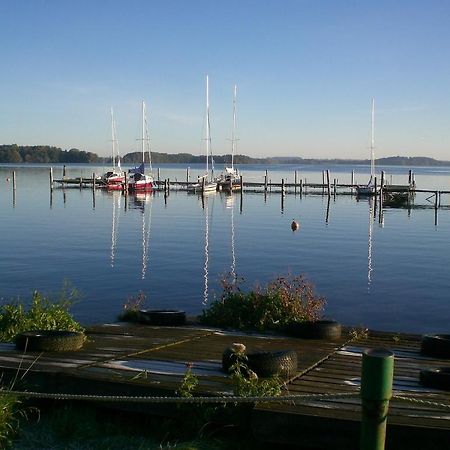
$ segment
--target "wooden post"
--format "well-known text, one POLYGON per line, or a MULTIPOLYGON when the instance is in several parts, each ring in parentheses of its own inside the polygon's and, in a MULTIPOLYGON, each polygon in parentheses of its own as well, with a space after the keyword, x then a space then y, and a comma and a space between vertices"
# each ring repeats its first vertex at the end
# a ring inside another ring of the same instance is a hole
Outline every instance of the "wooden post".
POLYGON ((439 195, 438 191, 435 191, 435 209, 438 209, 438 193, 439 195))
POLYGON ((243 184, 243 177, 241 174, 240 179, 240 187, 241 195, 241 197, 244 189, 242 188, 244 187, 243 184))
POLYGON ((186 171, 186 186, 188 185, 190 178, 190 167, 188 167, 186 171))
POLYGON ((333 185, 333 191, 335 197, 337 190, 337 180, 338 179, 334 178, 333 185))
POLYGON ((13 191, 16 191, 16 173, 14 170, 12 173, 12 177, 13 191))
POLYGON ((93 192, 95 192, 96 186, 95 171, 92 176, 92 188, 93 192))
POLYGON ((281 181, 281 195, 284 196, 285 194, 284 177, 281 181))
POLYGON ((381 176, 380 189, 382 190, 384 186, 385 182, 385 172, 383 171, 381 171, 381 176))
POLYGON ((409 170, 408 181, 409 186, 411 186, 412 182, 412 170, 409 170))
POLYGON ((62 173, 64 179, 66 176, 66 167, 67 166, 63 165, 63 168, 62 173))
POLYGON ((385 447, 386 429, 386 425, 389 406, 389 402, 392 396, 392 392, 394 365, 394 355, 391 351, 381 348, 377 348, 364 351, 362 361, 361 384, 362 414, 360 441, 360 450, 383 450, 385 447))
POLYGON ((272 183, 270 179, 269 181, 269 192, 273 191, 272 190, 272 183))
POLYGON ((297 194, 297 170, 295 170, 294 175, 294 194, 297 194))
POLYGON ((268 184, 268 172, 266 169, 265 174, 265 180, 264 191, 267 192, 268 184))
POLYGON ((159 184, 161 180, 160 177, 160 168, 158 168, 157 173, 158 180, 158 184, 159 184))
POLYGON ((50 190, 53 190, 54 186, 53 171, 52 167, 50 167, 49 172, 49 178, 50 186, 50 190))
POLYGON ((128 194, 128 187, 127 172, 124 172, 124 183, 122 187, 123 191, 126 197, 128 194))
POLYGON ((202 195, 204 194, 205 184, 205 177, 203 177, 202 180, 202 195))
POLYGON ((304 194, 303 193, 303 180, 300 180, 300 195, 304 194))
POLYGON ((170 180, 168 177, 167 182, 167 194, 169 194, 170 188, 170 180))
POLYGON ((355 179, 354 174, 355 176, 354 170, 352 170, 351 175, 351 185, 354 186, 355 184, 355 179))
POLYGON ((327 188, 328 196, 332 195, 331 194, 330 177, 330 172, 327 168, 326 172, 327 184, 327 188))

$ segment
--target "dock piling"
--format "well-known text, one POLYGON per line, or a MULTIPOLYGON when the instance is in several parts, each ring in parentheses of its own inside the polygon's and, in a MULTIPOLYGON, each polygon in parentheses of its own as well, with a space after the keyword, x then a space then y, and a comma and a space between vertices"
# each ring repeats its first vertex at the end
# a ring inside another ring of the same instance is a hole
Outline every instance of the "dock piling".
POLYGON ((329 197, 331 194, 330 177, 330 172, 327 168, 326 172, 327 186, 327 191, 329 197))
POLYGON ((12 177, 13 191, 16 191, 16 173, 14 170, 12 173, 12 177))
POLYGON ((49 176, 50 190, 52 191, 54 187, 53 170, 52 166, 51 168, 50 166, 49 172, 49 176))
POLYGON ((386 425, 390 399, 392 396, 392 391, 394 364, 394 354, 389 350, 382 348, 375 348, 363 352, 362 364, 361 381, 362 416, 360 440, 360 450, 381 450, 385 449, 386 425))

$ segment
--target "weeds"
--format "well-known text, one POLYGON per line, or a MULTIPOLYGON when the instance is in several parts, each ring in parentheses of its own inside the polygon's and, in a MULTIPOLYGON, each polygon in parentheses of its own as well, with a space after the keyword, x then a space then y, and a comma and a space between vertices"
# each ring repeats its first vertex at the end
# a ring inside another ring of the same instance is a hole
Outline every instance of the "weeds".
POLYGON ((129 296, 123 306, 123 311, 118 315, 118 320, 123 321, 136 322, 139 318, 139 312, 144 306, 146 298, 145 294, 141 291, 135 296, 129 296))
POLYGON ((244 292, 239 288, 243 280, 238 278, 227 275, 221 281, 223 292, 220 299, 213 302, 201 315, 200 321, 205 324, 221 327, 229 327, 239 329, 255 329, 261 331, 269 329, 279 330, 285 328, 289 323, 308 320, 318 320, 325 304, 325 299, 315 294, 313 285, 301 275, 295 276, 289 275, 285 277, 279 277, 271 281, 263 288, 258 286, 249 292, 244 292))
POLYGON ((16 335, 24 331, 41 330, 55 330, 78 331, 84 331, 83 327, 77 322, 73 318, 69 312, 71 306, 78 295, 75 290, 68 291, 65 287, 60 295, 60 298, 55 302, 49 298, 44 296, 38 291, 33 292, 30 306, 27 308, 22 300, 18 299, 9 303, 5 304, 0 307, 0 342, 12 342, 16 335))

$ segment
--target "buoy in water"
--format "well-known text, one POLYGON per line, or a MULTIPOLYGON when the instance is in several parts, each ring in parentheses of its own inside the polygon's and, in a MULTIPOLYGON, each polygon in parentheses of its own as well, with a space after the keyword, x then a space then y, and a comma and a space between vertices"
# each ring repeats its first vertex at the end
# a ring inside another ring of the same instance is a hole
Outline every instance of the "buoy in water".
POLYGON ((293 232, 294 231, 298 230, 300 226, 299 222, 295 221, 294 219, 291 224, 291 228, 293 232))

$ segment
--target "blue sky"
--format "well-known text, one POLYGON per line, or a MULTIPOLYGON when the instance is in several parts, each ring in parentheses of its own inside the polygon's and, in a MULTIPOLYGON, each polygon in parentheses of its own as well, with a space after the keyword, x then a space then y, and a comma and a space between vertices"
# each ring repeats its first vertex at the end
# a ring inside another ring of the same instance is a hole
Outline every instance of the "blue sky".
POLYGON ((0 143, 45 144, 68 148, 74 147, 106 155, 110 152, 110 106, 115 110, 117 134, 121 153, 137 150, 140 125, 140 102, 145 99, 148 109, 152 151, 202 154, 206 73, 210 78, 211 124, 212 147, 215 154, 229 153, 232 115, 232 90, 235 83, 238 87, 238 152, 254 156, 293 156, 331 158, 369 158, 371 98, 376 100, 375 156, 427 156, 450 160, 450 1, 282 0, 208 0, 132 0, 122 1, 76 0, 0 0, 0 143))

